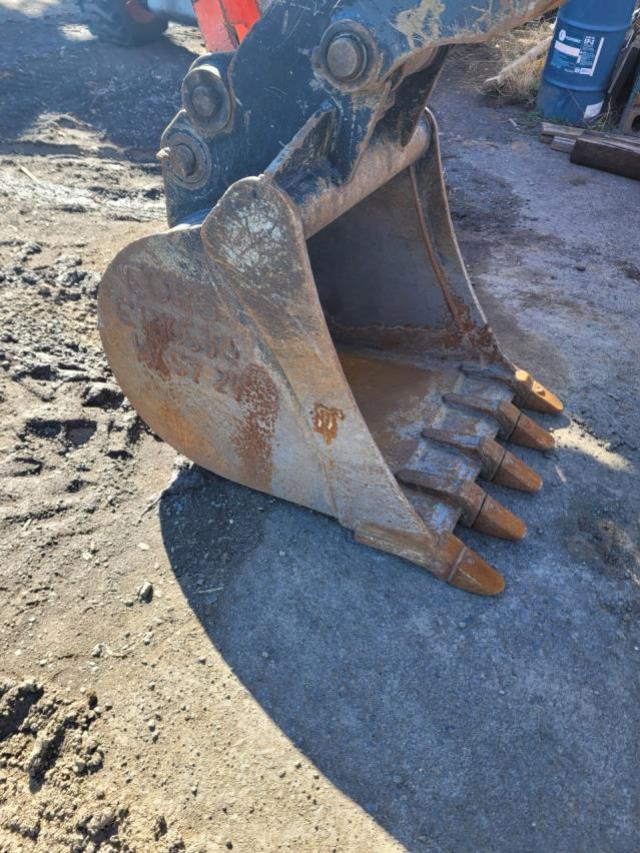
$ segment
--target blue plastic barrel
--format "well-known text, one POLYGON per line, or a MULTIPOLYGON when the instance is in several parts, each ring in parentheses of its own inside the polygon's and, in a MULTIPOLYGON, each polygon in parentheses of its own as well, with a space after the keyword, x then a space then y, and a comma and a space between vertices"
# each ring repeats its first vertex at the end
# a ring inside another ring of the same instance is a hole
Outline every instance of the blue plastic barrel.
POLYGON ((545 118, 572 124, 587 124, 596 119, 602 109, 608 85, 636 4, 636 0, 569 0, 558 13, 553 39, 547 58, 537 102, 538 108, 545 118))

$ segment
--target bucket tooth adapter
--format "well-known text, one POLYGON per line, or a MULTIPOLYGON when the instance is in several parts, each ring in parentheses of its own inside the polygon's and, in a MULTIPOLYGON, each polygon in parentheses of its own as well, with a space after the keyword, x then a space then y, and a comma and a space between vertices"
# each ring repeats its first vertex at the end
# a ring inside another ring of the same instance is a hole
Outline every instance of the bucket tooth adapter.
POLYGON ((530 493, 540 489, 541 478, 496 438, 544 451, 553 446, 553 437, 520 409, 560 413, 561 401, 503 355, 467 276, 450 220, 434 118, 424 107, 451 44, 485 40, 544 11, 550 1, 348 0, 341 2, 274 0, 235 52, 204 55, 194 62, 182 85, 183 106, 164 133, 161 154, 170 230, 131 243, 110 264, 99 290, 99 325, 108 360, 127 397, 152 429, 184 455, 221 476, 335 517, 363 543, 417 563, 452 585, 488 596, 502 591, 504 578, 453 533, 458 523, 506 539, 521 539, 526 524, 476 484, 476 477, 530 493))

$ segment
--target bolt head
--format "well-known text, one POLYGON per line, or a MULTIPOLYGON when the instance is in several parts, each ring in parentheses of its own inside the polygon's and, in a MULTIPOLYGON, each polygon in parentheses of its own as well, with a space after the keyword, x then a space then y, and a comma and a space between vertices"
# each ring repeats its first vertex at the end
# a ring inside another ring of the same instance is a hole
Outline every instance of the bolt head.
POLYGON ((218 69, 214 65, 202 64, 191 69, 184 78, 182 86, 182 97, 183 105, 192 123, 199 133, 207 135, 212 135, 223 129, 228 124, 231 117, 232 107, 230 92, 218 69))
POLYGON ((180 143, 170 148, 169 162, 171 169, 177 176, 183 180, 187 180, 195 172, 197 165, 197 161, 196 156, 189 146, 184 143, 180 143))
POLYGON ((348 33, 335 35, 326 50, 326 64, 329 71, 336 80, 347 82, 357 79, 364 72, 367 62, 367 53, 365 45, 356 34, 348 33))
POLYGON ((203 118, 207 119, 213 117, 218 111, 221 105, 219 95, 213 88, 200 84, 195 87, 191 93, 191 102, 195 111, 203 118))

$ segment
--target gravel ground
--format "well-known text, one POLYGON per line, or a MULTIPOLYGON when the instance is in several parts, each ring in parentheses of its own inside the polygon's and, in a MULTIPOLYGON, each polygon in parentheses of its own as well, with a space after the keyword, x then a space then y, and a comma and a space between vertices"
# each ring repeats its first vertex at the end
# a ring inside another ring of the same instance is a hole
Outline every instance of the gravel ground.
POLYGON ((177 109, 181 78, 201 46, 195 31, 173 26, 167 38, 134 52, 98 44, 78 22, 74 4, 52 0, 0 0, 0 204, 0 596, 0 851, 8 851, 434 851, 635 851, 639 828, 640 501, 637 475, 640 251, 637 242, 638 183, 577 167, 538 141, 534 118, 516 107, 495 107, 478 95, 477 81, 494 68, 490 50, 454 54, 435 97, 455 223, 478 293, 507 352, 566 399, 566 416, 552 422, 559 447, 547 456, 521 453, 546 479, 540 496, 499 495, 529 526, 529 537, 517 546, 465 533, 466 540, 505 573, 509 587, 501 600, 481 600, 444 586, 411 564, 361 547, 332 520, 233 485, 186 463, 148 431, 114 384, 95 327, 95 299, 101 273, 120 246, 164 226, 162 188, 154 155, 161 131, 177 109))

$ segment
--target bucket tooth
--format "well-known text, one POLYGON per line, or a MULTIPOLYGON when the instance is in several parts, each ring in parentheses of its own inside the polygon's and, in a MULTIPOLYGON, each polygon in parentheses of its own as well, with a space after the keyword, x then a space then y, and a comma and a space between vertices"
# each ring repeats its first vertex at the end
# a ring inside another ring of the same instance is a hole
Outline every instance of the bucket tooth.
POLYGON ((479 396, 454 393, 448 393, 442 396, 445 402, 454 405, 480 412, 498 421, 500 436, 505 439, 510 439, 521 414, 518 408, 506 400, 495 401, 479 396))
POLYGON ((543 483, 542 479, 537 472, 515 455, 501 446, 497 441, 486 436, 477 441, 463 441, 461 436, 446 430, 431 428, 424 428, 421 433, 425 437, 434 441, 441 442, 477 459, 481 465, 480 476, 484 479, 505 487, 525 492, 532 493, 539 491, 543 483))
POLYGON ((446 445, 455 449, 461 453, 478 461, 481 467, 479 476, 488 481, 492 481, 500 469, 504 456, 507 451, 491 438, 485 437, 478 440, 477 437, 442 429, 426 427, 420 431, 423 437, 446 445))
POLYGON ((555 440, 550 432, 523 413, 520 413, 519 417, 511 434, 508 439, 516 444, 541 451, 547 451, 555 448, 555 440))
POLYGON ((497 441, 488 437, 484 437, 475 445, 474 449, 482 467, 480 473, 483 478, 489 481, 494 481, 496 477, 499 473, 505 456, 507 452, 497 441))
POLYGON ((474 482, 469 481, 458 483, 442 476, 435 476, 422 471, 410 468, 404 468, 395 475, 401 482, 418 487, 432 494, 450 501, 460 509, 460 521, 467 527, 501 538, 513 540, 520 540, 526 535, 527 529, 523 521, 490 496, 474 482))
MULTIPOLYGON (((539 491, 543 483, 542 479, 533 469, 511 452, 503 449, 495 442, 491 442, 504 452, 502 458, 491 480, 499 485, 524 492, 533 493, 539 491)), ((488 443, 491 439, 484 439, 482 444, 488 443)))
POLYGON ((433 475, 418 469, 406 467, 397 472, 396 477, 401 482, 421 489, 449 501, 458 507, 461 513, 460 519, 462 523, 469 527, 473 525, 481 510, 485 495, 483 491, 472 482, 458 482, 450 477, 433 475))
POLYGON ((517 386, 516 401, 519 406, 543 413, 556 415, 562 412, 564 408, 562 401, 552 392, 536 380, 525 370, 517 369, 515 376, 517 386))
POLYGON ((469 548, 460 540, 452 534, 448 534, 442 537, 442 552, 449 558, 447 575, 444 579, 450 584, 458 588, 477 594, 488 596, 494 596, 499 594, 504 590, 505 584, 504 577, 473 550, 469 548))
POLYGON ((494 418, 498 423, 501 437, 514 443, 542 451, 550 450, 556 445, 551 433, 520 411, 518 407, 506 400, 495 402, 479 397, 451 393, 443 395, 445 402, 479 411, 494 418))
POLYGON ((500 538, 517 541, 523 538, 527 532, 526 524, 517 516, 486 493, 480 510, 471 528, 480 532, 500 538))
POLYGON ((489 378, 505 383, 514 391, 514 401, 517 406, 526 408, 543 413, 557 415, 565 409, 561 400, 552 392, 536 380, 526 371, 518 368, 514 370, 494 365, 489 367, 466 363, 462 368, 465 375, 485 379, 489 378))
POLYGON ((409 559, 431 572, 441 580, 456 587, 478 595, 493 596, 500 594, 504 590, 505 584, 504 577, 473 550, 465 545, 460 539, 450 532, 444 532, 439 535, 434 535, 434 531, 427 529, 421 534, 409 534, 370 522, 356 530, 356 540, 371 547, 409 559))
POLYGON ((506 450, 491 438, 482 438, 476 447, 482 466, 481 475, 486 479, 501 486, 505 486, 509 489, 515 489, 520 492, 539 492, 542 487, 542 477, 528 465, 508 450, 506 450))
POLYGON ((542 487, 543 481, 539 474, 515 455, 501 446, 497 441, 484 436, 477 445, 477 455, 480 460, 482 467, 480 474, 483 478, 505 487, 529 493, 536 493, 542 487))

